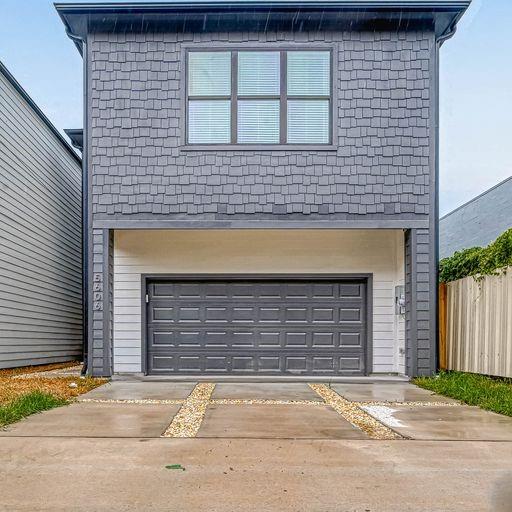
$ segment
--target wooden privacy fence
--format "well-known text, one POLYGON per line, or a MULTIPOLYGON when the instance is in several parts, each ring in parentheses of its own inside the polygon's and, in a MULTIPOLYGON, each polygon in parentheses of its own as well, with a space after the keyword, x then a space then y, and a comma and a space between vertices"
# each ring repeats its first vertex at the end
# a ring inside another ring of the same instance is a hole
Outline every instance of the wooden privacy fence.
POLYGON ((440 328, 439 339, 439 360, 441 369, 455 370, 504 377, 512 377, 512 267, 508 267, 506 273, 498 276, 486 276, 480 280, 469 277, 440 285, 439 296, 439 324, 440 328))

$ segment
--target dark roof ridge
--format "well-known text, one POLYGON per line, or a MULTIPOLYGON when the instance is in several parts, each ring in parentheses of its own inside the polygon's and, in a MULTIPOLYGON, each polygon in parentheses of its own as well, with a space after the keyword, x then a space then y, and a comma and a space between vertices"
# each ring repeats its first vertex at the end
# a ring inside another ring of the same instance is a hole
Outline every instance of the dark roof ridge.
POLYGON ((29 105, 36 114, 50 130, 66 149, 75 159, 81 166, 82 162, 81 159, 64 137, 57 129, 20 84, 9 71, 5 65, 0 60, 0 72, 5 76, 8 81, 29 105))
POLYGON ((442 220, 446 218, 475 201, 479 199, 495 189, 506 183, 507 181, 512 180, 512 175, 511 177, 506 178, 493 186, 474 197, 456 208, 450 212, 441 217, 440 220, 442 220))

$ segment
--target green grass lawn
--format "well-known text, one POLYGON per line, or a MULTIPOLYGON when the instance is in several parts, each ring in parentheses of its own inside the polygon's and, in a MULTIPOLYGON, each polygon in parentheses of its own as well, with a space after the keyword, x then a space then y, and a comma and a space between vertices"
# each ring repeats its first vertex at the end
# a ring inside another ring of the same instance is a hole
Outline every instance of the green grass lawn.
POLYGON ((68 403, 67 400, 57 397, 49 393, 38 391, 32 391, 32 392, 22 395, 8 403, 0 405, 0 427, 16 422, 32 414, 48 410, 68 403))
POLYGON ((414 384, 439 394, 459 400, 469 405, 478 406, 484 409, 512 417, 512 379, 498 379, 476 374, 457 372, 441 372, 438 376, 432 377, 421 377, 413 380, 414 384))
POLYGON ((68 404, 75 400, 78 396, 106 383, 108 379, 103 379, 88 377, 84 378, 77 375, 66 375, 52 374, 51 370, 60 370, 77 366, 78 362, 68 362, 0 370, 0 428, 18 421, 32 414, 44 411, 68 404))

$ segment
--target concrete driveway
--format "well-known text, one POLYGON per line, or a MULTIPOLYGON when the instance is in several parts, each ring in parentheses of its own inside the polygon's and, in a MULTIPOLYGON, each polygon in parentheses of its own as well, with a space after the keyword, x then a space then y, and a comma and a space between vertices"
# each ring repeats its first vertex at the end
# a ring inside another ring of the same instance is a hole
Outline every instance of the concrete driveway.
POLYGON ((0 510, 93 511, 120 510, 211 511, 378 511, 512 511, 512 420, 440 397, 406 383, 353 384, 211 384, 115 381, 85 395, 77 403, 30 417, 0 432, 0 510))

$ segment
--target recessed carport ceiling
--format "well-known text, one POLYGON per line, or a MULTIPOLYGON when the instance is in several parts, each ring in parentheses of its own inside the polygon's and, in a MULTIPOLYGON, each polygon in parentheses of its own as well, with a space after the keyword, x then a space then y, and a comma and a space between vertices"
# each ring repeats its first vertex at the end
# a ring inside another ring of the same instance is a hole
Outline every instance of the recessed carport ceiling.
MULTIPOLYGON (((291 0, 208 0, 189 0, 176 2, 136 3, 54 4, 70 35, 83 39, 89 31, 104 32, 161 30, 183 32, 267 30, 289 30, 300 31, 346 29, 357 30, 398 29, 427 26, 432 26, 437 37, 441 37, 451 31, 460 17, 470 4, 470 0, 306 0, 299 1, 291 0)), ((80 52, 81 43, 76 41, 80 52)))

